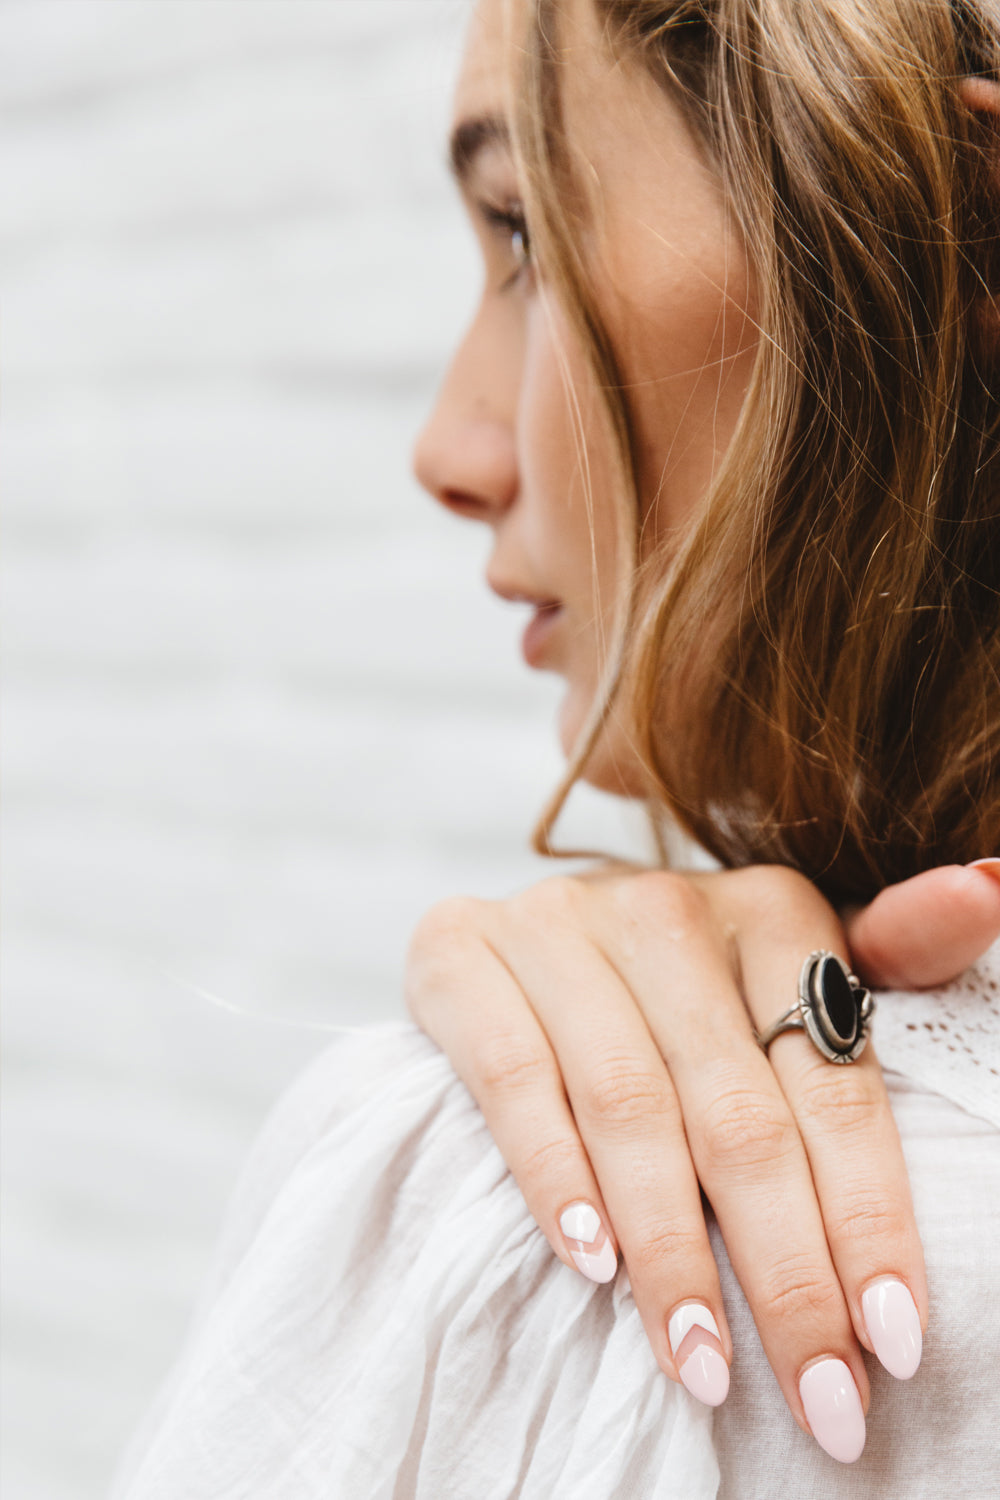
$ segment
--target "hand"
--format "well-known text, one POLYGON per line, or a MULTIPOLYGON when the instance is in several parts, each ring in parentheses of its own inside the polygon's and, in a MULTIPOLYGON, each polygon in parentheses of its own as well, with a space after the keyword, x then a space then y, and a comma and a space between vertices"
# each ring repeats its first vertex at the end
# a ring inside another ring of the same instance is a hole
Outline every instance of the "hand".
POLYGON ((558 875, 500 902, 458 897, 431 908, 415 931, 407 957, 406 996, 413 1017, 446 1052, 473 1095, 536 1220, 560 1259, 597 1281, 612 1279, 620 1243, 638 1308, 660 1368, 712 1405, 725 1398, 732 1349, 698 1186, 713 1208, 775 1374, 798 1424, 838 1458, 858 1456, 869 1389, 857 1341, 894 1363, 877 1328, 874 1347, 862 1299, 873 1283, 900 1282, 890 1293, 912 1321, 908 1373, 912 1373, 928 1311, 924 1268, 898 1136, 872 1045, 848 1068, 827 1064, 802 1033, 783 1033, 764 1056, 753 1035, 793 1002, 802 958, 817 947, 850 956, 866 980, 918 986, 951 977, 984 951, 1000 931, 1000 882, 985 868, 933 871, 886 892, 842 923, 806 879, 778 866, 688 875, 611 863, 575 876, 558 875))

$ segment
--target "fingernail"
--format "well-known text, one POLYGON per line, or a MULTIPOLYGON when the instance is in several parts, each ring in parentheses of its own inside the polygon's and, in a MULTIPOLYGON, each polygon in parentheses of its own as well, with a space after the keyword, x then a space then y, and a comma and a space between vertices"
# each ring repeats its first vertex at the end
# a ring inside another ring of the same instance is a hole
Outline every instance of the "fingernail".
POLYGON ((709 1309, 699 1303, 685 1303, 675 1310, 668 1322, 668 1338, 682 1382, 692 1395, 709 1406, 718 1406, 725 1400, 730 1384, 729 1368, 724 1356, 717 1323, 709 1309))
POLYGON ((853 1463, 860 1455, 865 1445, 866 1427, 860 1396, 849 1368, 844 1361, 831 1357, 819 1361, 808 1368, 800 1378, 799 1389, 809 1427, 818 1444, 834 1458, 843 1463, 853 1463))
POLYGON ((982 868, 992 875, 1000 878, 1000 858, 992 857, 987 857, 970 862, 967 868, 982 868))
POLYGON ((911 1294, 903 1282, 895 1278, 886 1278, 871 1284, 862 1295, 862 1309, 866 1327, 875 1352, 883 1366, 898 1379, 909 1379, 919 1367, 922 1351, 922 1338, 919 1315, 911 1294))
POLYGON ((560 1216, 559 1222, 573 1262, 584 1276, 597 1283, 607 1283, 615 1277, 618 1262, 616 1253, 599 1215, 590 1203, 581 1201, 569 1205, 560 1216))

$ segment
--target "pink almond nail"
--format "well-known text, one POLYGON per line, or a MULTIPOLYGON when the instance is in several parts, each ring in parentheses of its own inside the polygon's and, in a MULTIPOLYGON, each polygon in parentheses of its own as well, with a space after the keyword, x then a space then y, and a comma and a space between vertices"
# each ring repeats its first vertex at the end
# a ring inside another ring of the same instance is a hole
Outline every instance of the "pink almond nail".
POLYGON ((705 1404, 714 1407, 722 1404, 728 1393, 730 1381, 729 1368, 723 1354, 717 1323, 709 1309, 699 1303, 687 1303, 675 1310, 668 1323, 668 1338, 680 1378, 690 1393, 705 1404))
POLYGON ((883 1366, 898 1379, 910 1379, 919 1367, 922 1351, 922 1338, 919 1315, 911 1294, 903 1282, 896 1278, 885 1278, 870 1285, 862 1295, 862 1309, 867 1330, 875 1352, 883 1366))
POLYGON ((583 1200, 570 1205, 561 1213, 559 1222, 571 1257, 578 1270, 588 1279, 601 1284, 611 1281, 616 1274, 618 1262, 616 1253, 599 1215, 592 1205, 583 1200))
POLYGON ((830 1357, 811 1365, 800 1378, 799 1389, 809 1427, 818 1444, 835 1459, 843 1463, 853 1463, 860 1455, 865 1445, 866 1427, 860 1396, 850 1370, 845 1361, 830 1357))

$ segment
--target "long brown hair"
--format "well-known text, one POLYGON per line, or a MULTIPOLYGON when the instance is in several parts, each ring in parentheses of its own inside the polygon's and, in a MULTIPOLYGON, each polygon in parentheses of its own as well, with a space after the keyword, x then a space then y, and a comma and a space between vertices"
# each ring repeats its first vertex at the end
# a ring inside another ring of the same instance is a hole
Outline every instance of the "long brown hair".
POLYGON ((639 562, 640 508, 631 422, 613 347, 600 319, 577 231, 583 190, 574 178, 559 105, 559 0, 527 0, 513 100, 514 140, 534 246, 604 394, 620 472, 620 532, 627 549, 614 649, 590 717, 531 839, 538 852, 555 854, 550 830, 612 712, 640 747, 650 815, 662 851, 666 819, 674 818, 727 866, 771 861, 800 868, 834 900, 860 899, 923 868, 1000 853, 1000 332, 1000 200, 993 135, 963 103, 956 84, 965 74, 1000 75, 1000 14, 987 0, 588 0, 617 59, 647 70, 678 99, 718 170, 756 277, 759 353, 738 427, 726 458, 688 535, 639 562))

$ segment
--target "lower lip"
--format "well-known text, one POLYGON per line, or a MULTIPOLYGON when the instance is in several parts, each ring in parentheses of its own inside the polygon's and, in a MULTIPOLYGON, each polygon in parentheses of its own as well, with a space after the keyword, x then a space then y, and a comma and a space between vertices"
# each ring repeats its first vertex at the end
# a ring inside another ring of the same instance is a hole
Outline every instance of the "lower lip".
POLYGON ((529 622, 522 636, 522 654, 528 666, 535 666, 541 661, 553 629, 562 616, 562 605, 538 608, 529 622))

